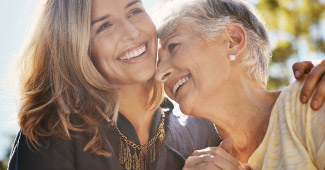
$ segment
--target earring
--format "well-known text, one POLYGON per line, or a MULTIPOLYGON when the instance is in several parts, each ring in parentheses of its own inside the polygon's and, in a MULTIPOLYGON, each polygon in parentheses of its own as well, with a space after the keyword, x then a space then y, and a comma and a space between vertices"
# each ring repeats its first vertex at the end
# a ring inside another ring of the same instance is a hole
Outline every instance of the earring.
POLYGON ((236 60, 236 56, 234 55, 229 55, 229 60, 232 61, 236 60))

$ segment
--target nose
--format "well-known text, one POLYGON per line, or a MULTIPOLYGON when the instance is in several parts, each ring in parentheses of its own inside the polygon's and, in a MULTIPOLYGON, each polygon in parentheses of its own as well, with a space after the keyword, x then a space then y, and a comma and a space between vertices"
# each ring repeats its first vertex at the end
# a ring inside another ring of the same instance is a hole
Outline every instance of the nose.
POLYGON ((138 28, 132 23, 127 20, 123 21, 122 22, 122 35, 121 40, 123 41, 134 40, 138 38, 140 32, 138 28))
POLYGON ((165 83, 168 79, 173 71, 173 68, 171 66, 170 61, 165 59, 166 60, 161 60, 158 65, 157 70, 155 76, 156 81, 163 83, 165 83))

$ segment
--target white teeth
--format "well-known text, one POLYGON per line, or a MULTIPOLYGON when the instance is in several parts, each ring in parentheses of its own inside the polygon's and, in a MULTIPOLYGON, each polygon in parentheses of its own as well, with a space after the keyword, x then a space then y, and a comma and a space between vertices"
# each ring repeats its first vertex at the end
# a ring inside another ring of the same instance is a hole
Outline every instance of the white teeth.
POLYGON ((188 81, 189 77, 189 75, 187 75, 181 79, 177 81, 173 87, 173 94, 175 95, 178 88, 186 82, 188 81))
POLYGON ((142 46, 131 51, 128 51, 124 56, 119 58, 121 60, 127 60, 138 56, 146 51, 146 47, 147 46, 143 45, 142 46))

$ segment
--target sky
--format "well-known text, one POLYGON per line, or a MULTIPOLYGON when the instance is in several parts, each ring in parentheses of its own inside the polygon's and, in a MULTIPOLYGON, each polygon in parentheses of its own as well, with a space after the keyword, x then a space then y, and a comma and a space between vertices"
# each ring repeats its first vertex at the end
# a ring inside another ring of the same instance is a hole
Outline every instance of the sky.
POLYGON ((17 97, 15 97, 15 93, 13 87, 16 83, 12 82, 13 80, 9 70, 20 47, 23 41, 23 37, 27 21, 29 19, 31 12, 38 0, 28 0, 24 1, 20 0, 0 0, 0 20, 1 24, 0 31, 0 159, 2 159, 4 155, 11 143, 10 139, 17 133, 19 129, 17 123, 16 115, 17 107, 17 97))
MULTIPOLYGON (((16 69, 12 66, 15 58, 21 46, 25 36, 28 23, 31 19, 31 15, 35 9, 40 0, 0 0, 0 24, 1 22, 0 31, 0 161, 4 158, 5 154, 10 146, 12 141, 10 141, 16 134, 19 130, 17 123, 17 114, 18 99, 16 93, 13 88, 16 84, 13 78, 14 76, 10 74, 16 69), (11 68, 13 70, 8 70, 11 68)), ((149 12, 153 5, 159 1, 157 0, 143 0, 144 6, 149 12)), ((301 58, 303 59, 319 59, 319 56, 312 56, 312 58, 307 54, 302 55, 310 58, 301 58)), ((272 34, 270 34, 271 38, 271 43, 277 40, 277 37, 272 38, 272 34)), ((252 0, 249 2, 256 2, 256 0, 252 0)))

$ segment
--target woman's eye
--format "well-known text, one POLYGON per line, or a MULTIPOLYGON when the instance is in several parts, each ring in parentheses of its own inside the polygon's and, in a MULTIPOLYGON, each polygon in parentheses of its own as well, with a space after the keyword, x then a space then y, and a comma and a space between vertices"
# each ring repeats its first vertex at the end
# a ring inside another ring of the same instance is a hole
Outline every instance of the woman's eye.
POLYGON ((136 9, 132 11, 131 12, 129 15, 130 18, 132 16, 140 13, 144 11, 141 9, 136 9))
POLYGON ((174 49, 178 44, 176 43, 172 43, 168 45, 168 48, 169 52, 172 52, 174 49))
POLYGON ((105 23, 101 26, 100 27, 96 32, 96 34, 100 33, 102 31, 107 28, 111 26, 111 24, 107 22, 105 23))

